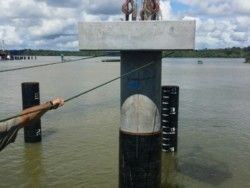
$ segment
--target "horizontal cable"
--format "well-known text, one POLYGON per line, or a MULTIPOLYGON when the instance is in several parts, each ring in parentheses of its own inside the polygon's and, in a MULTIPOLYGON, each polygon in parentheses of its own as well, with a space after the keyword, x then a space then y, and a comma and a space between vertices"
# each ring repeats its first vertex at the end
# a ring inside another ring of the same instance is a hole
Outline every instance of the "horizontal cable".
POLYGON ((0 73, 2 73, 16 71, 22 70, 31 69, 39 67, 51 66, 52 65, 62 64, 74 62, 82 60, 85 60, 95 58, 100 57, 102 56, 93 56, 89 57, 86 57, 78 59, 72 60, 66 60, 62 62, 49 63, 45 64, 37 65, 22 67, 15 68, 11 69, 0 70, 0 73))
MULTIPOLYGON (((146 67, 147 67, 153 64, 153 62, 152 62, 150 63, 149 63, 143 66, 133 70, 120 76, 115 78, 111 80, 101 84, 97 86, 85 91, 73 96, 69 98, 64 101, 66 103, 71 101, 77 98, 90 92, 102 87, 111 83, 117 80, 125 77, 133 73, 145 68, 146 67)), ((29 111, 31 112, 16 115, 0 120, 0 123, 6 121, 10 120, 11 119, 19 117, 33 113, 40 111, 42 110, 40 109, 32 111, 29 111)))
MULTIPOLYGON (((121 79, 128 76, 129 75, 134 73, 149 66, 153 64, 155 62, 151 62, 146 64, 145 65, 133 70, 126 73, 120 76, 110 80, 106 82, 96 86, 88 90, 81 92, 80 93, 73 96, 64 100, 65 103, 69 102, 75 99, 80 97, 81 96, 91 92, 95 90, 111 83, 119 79, 121 79)), ((10 120, 11 119, 19 117, 33 113, 40 111, 42 109, 38 110, 40 109, 32 111, 31 111, 27 113, 15 115, 4 119, 0 120, 0 123, 6 121, 10 120)), ((175 52, 172 52, 167 55, 168 56, 170 55, 175 52)))

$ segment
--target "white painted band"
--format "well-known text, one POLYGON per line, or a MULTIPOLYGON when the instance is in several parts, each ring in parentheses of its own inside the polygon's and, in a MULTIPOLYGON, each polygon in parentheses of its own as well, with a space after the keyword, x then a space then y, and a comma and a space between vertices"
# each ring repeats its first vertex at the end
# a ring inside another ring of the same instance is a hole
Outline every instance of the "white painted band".
POLYGON ((121 108, 121 131, 132 133, 155 133, 160 131, 161 130, 160 115, 159 111, 153 101, 146 96, 137 94, 130 97, 124 102, 121 108))

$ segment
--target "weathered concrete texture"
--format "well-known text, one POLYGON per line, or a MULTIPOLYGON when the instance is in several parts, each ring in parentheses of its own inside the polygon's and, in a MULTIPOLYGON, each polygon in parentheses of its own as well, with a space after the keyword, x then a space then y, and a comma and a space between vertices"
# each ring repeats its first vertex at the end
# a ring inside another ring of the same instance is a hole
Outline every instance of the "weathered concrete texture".
POLYGON ((161 51, 121 51, 121 75, 129 72, 149 63, 153 63, 152 64, 134 73, 129 75, 121 80, 121 122, 120 133, 119 174, 119 188, 160 188, 161 178, 161 131, 160 120, 161 92, 161 61, 162 55, 161 51))
POLYGON ((121 110, 121 131, 138 134, 142 133, 144 133, 142 134, 159 132, 161 129, 160 119, 160 115, 159 111, 153 101, 151 100, 146 96, 137 94, 137 95, 130 96, 123 104, 121 110))
POLYGON ((120 21, 118 22, 83 22, 79 23, 79 36, 80 50, 152 50, 164 50, 187 49, 194 49, 195 45, 195 21, 138 21, 130 22, 120 21))

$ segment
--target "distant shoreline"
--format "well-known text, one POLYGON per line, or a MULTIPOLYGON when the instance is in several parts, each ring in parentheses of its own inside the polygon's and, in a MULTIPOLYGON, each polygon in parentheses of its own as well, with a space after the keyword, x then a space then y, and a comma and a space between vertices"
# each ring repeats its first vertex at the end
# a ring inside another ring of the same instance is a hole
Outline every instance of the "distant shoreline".
MULTIPOLYGON (((177 51, 176 52, 168 56, 169 57, 176 57, 181 58, 179 57, 192 58, 244 58, 246 62, 250 63, 250 45, 249 47, 243 48, 237 48, 219 49, 214 49, 196 50, 177 51)), ((163 57, 167 57, 167 54, 172 51, 166 51, 164 52, 163 53, 163 57)))
MULTIPOLYGON (((185 50, 173 51, 175 50, 164 51, 162 55, 164 59, 164 57, 168 57, 181 58, 181 57, 188 58, 244 58, 246 59, 246 63, 250 63, 250 45, 249 47, 241 48, 235 48, 237 47, 222 49, 214 49, 192 50, 185 50), (169 53, 174 51, 175 52, 170 55, 168 55, 169 53)), ((7 52, 11 55, 33 56, 59 56, 63 54, 65 56, 103 56, 101 55, 108 56, 119 56, 120 54, 119 52, 105 51, 68 51, 46 50, 40 50, 25 49, 21 50, 10 50, 7 52)))

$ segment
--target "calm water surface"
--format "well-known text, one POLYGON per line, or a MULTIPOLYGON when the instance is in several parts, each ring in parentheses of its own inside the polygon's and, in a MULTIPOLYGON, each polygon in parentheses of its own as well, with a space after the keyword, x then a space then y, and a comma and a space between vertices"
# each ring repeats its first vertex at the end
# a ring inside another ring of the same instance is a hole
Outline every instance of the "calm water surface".
MULTIPOLYGON (((226 188, 250 188, 250 76, 250 65, 244 64, 242 59, 203 59, 204 65, 197 65, 197 59, 164 59, 162 85, 180 85, 179 152, 177 156, 162 154, 162 187, 168 187, 207 188, 211 187, 226 188)), ((16 141, 0 153, 0 187, 66 187, 107 188, 118 187, 118 132, 120 113, 119 109, 120 82, 118 81, 77 99, 67 104, 62 108, 47 114, 42 118, 43 140, 41 144, 24 144, 21 130, 16 141)), ((46 101, 58 96, 66 98, 112 78, 120 74, 120 63, 102 63, 100 58, 96 59, 14 72, 0 73, 1 90, 0 95, 0 118, 15 114, 21 110, 21 82, 40 81, 41 101, 46 101)), ((38 60, 5 62, 0 62, 0 70, 17 67, 60 61, 60 57, 39 57, 38 60)))

